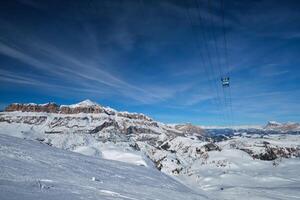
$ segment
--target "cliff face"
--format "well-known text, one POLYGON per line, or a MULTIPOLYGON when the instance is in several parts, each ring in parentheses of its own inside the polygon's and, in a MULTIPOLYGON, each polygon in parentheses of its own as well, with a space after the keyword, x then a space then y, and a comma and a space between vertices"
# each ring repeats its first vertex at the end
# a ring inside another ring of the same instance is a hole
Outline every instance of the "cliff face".
POLYGON ((103 108, 102 107, 97 105, 89 106, 81 106, 75 107, 65 106, 61 106, 55 103, 39 104, 22 104, 16 103, 8 106, 5 110, 7 112, 19 111, 24 112, 38 112, 55 113, 68 114, 87 113, 101 113, 114 114, 114 112, 112 111, 107 111, 103 108))
POLYGON ((60 106, 54 103, 40 104, 25 104, 13 103, 15 104, 10 104, 9 106, 5 108, 5 112, 21 111, 24 112, 41 112, 54 113, 58 113, 60 106))
POLYGON ((91 104, 89 100, 85 100, 85 101, 72 105, 59 105, 55 103, 37 104, 30 103, 28 104, 15 103, 11 104, 5 108, 4 112, 12 112, 16 111, 23 112, 42 112, 49 113, 70 114, 86 113, 97 114, 104 113, 108 115, 123 117, 130 119, 136 119, 143 120, 152 121, 152 119, 142 114, 136 113, 121 112, 117 112, 114 110, 109 108, 103 107, 100 105, 95 103, 91 104))
POLYGON ((61 106, 59 109, 59 113, 65 114, 69 114, 86 113, 105 113, 110 115, 114 115, 116 113, 112 112, 109 112, 102 108, 103 107, 98 106, 94 106, 80 107, 74 107, 74 108, 66 106, 61 106))

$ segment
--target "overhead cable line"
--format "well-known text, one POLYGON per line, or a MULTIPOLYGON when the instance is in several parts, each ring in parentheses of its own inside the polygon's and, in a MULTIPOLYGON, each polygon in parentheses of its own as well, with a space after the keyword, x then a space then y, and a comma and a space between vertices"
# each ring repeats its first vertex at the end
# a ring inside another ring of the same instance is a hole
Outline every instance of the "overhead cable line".
MULTIPOLYGON (((225 22, 225 7, 224 0, 220 0, 221 13, 222 17, 222 21, 223 39, 224 43, 225 59, 225 65, 227 72, 226 74, 228 78, 229 76, 229 71, 230 73, 229 64, 228 47, 226 35, 225 22)), ((231 123, 233 126, 233 115, 232 102, 231 91, 231 87, 229 87, 229 103, 231 115, 231 123)))
MULTIPOLYGON (((218 43, 217 40, 215 24, 213 22, 213 7, 209 0, 207 0, 208 12, 208 21, 210 25, 209 29, 208 27, 209 34, 211 34, 213 41, 215 52, 215 54, 217 65, 218 70, 215 70, 220 73, 218 75, 217 86, 219 86, 218 82, 225 76, 222 66, 221 61, 221 56, 218 43)), ((222 86, 223 97, 224 109, 224 114, 226 117, 228 121, 230 119, 229 107, 227 97, 225 90, 225 87, 222 86)), ((214 67, 213 65, 212 67, 214 67)), ((227 120, 227 124, 228 122, 227 120)))
POLYGON ((198 0, 195 0, 196 8, 200 24, 202 28, 201 34, 202 36, 204 47, 206 50, 209 63, 209 66, 211 67, 208 67, 210 72, 212 76, 212 81, 217 94, 217 99, 219 104, 219 108, 220 114, 222 113, 223 118, 227 118, 226 113, 222 112, 223 111, 222 100, 219 92, 218 83, 218 76, 216 75, 216 71, 213 63, 212 58, 211 52, 208 44, 206 43, 209 41, 210 37, 209 35, 211 35, 209 30, 208 28, 205 28, 205 17, 202 16, 200 7, 201 8, 200 4, 198 0), (207 29, 207 32, 206 30, 207 29))
MULTIPOLYGON (((204 56, 201 51, 201 42, 197 36, 198 35, 196 30, 195 28, 194 21, 189 9, 190 4, 186 4, 187 18, 191 27, 192 32, 195 38, 195 47, 197 48, 200 58, 200 60, 202 64, 204 71, 208 78, 209 84, 210 89, 211 87, 211 91, 213 91, 213 85, 211 81, 210 80, 208 69, 207 69, 204 56)), ((213 99, 210 99, 211 103, 216 105, 217 107, 217 102, 215 98, 211 98, 213 99)))

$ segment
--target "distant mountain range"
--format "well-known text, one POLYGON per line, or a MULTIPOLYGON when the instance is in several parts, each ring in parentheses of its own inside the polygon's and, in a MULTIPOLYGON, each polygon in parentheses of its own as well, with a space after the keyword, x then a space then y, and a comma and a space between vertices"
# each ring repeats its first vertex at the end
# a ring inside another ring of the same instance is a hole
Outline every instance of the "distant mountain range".
MULTIPOLYGON (((27 103, 26 104, 16 103, 11 104, 5 108, 5 112, 21 111, 24 112, 40 112, 51 113, 68 114, 87 113, 94 114, 101 113, 105 113, 109 115, 115 115, 115 114, 120 116, 125 115, 130 118, 144 118, 148 120, 152 120, 143 114, 123 112, 119 112, 109 107, 104 107, 88 99, 83 101, 76 104, 68 105, 59 105, 52 102, 43 104, 27 103)), ((233 129, 237 130, 246 129, 261 129, 277 131, 285 132, 292 131, 300 131, 300 123, 292 122, 282 123, 274 121, 270 121, 264 126, 254 125, 232 126, 231 127, 225 126, 195 126, 190 123, 173 125, 173 128, 180 130, 185 133, 203 133, 205 129, 233 129)))
POLYGON ((285 123, 281 123, 274 121, 269 121, 265 127, 263 128, 267 130, 272 130, 284 132, 293 131, 300 131, 300 123, 290 122, 285 123))

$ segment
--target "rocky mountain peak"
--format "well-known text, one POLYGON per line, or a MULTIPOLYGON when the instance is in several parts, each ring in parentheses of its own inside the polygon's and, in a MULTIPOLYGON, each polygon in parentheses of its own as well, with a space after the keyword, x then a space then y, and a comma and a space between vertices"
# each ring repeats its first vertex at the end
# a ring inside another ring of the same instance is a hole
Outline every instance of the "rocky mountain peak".
POLYGON ((36 104, 34 103, 15 103, 11 104, 5 108, 5 111, 8 112, 18 111, 25 112, 35 112, 56 113, 67 114, 88 113, 105 113, 111 115, 115 113, 114 109, 108 108, 107 109, 92 101, 87 99, 83 101, 76 104, 66 105, 59 105, 55 103, 36 104))
POLYGON ((189 135, 196 134, 196 135, 199 134, 200 134, 200 135, 204 133, 204 131, 201 127, 194 125, 190 123, 185 123, 187 124, 181 124, 175 125, 175 129, 176 129, 183 132, 184 133, 189 135))
POLYGON ((274 121, 269 121, 265 127, 263 127, 267 130, 272 130, 284 132, 291 131, 299 131, 300 129, 300 124, 298 123, 293 122, 281 123, 274 121))
POLYGON ((265 126, 278 126, 282 125, 282 124, 276 121, 268 121, 267 125, 265 126))

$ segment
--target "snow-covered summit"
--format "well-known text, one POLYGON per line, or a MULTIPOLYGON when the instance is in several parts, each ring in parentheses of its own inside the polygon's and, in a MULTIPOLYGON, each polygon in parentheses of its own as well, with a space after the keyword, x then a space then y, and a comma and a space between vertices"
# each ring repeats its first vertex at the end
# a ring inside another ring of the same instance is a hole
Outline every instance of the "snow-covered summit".
POLYGON ((78 107, 87 107, 100 106, 99 104, 88 99, 85 100, 78 103, 69 105, 69 107, 73 108, 78 107))
POLYGON ((267 126, 279 126, 283 124, 276 121, 268 121, 267 126))

